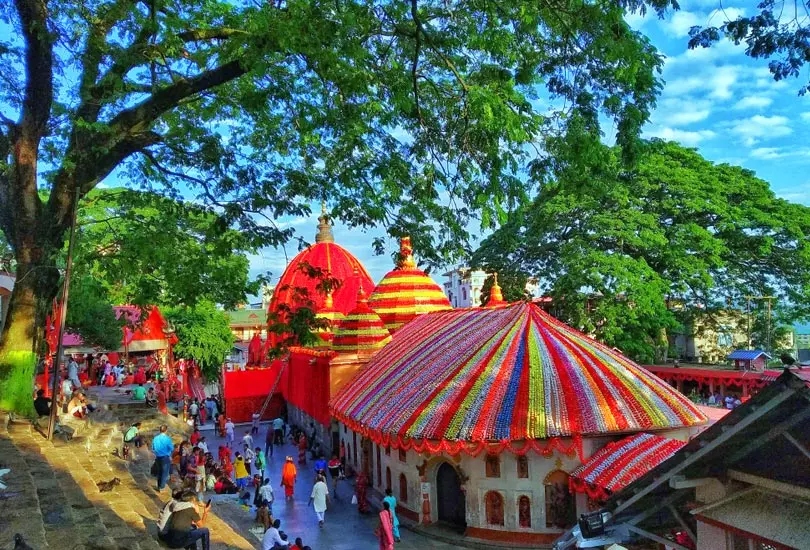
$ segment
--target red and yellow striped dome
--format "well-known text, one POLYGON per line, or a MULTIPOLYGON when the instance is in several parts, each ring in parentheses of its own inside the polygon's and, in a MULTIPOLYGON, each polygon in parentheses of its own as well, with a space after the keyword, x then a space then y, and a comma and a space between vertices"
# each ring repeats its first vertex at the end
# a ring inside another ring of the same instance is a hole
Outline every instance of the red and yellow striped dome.
POLYGON ((358 291, 355 308, 339 323, 332 342, 332 350, 343 353, 350 352, 367 354, 372 353, 386 345, 391 340, 391 336, 380 317, 369 307, 365 293, 361 287, 358 291))
POLYGON ((323 308, 316 313, 316 318, 326 320, 327 326, 317 330, 316 335, 319 340, 318 347, 331 347, 335 332, 338 328, 341 321, 345 320, 345 315, 334 307, 332 292, 329 292, 326 296, 323 308))
POLYGON ((444 310, 451 309, 451 304, 439 286, 424 272, 416 267, 409 237, 402 237, 400 258, 396 268, 388 273, 375 288, 368 301, 371 307, 380 317, 389 331, 394 332, 418 315, 444 310))

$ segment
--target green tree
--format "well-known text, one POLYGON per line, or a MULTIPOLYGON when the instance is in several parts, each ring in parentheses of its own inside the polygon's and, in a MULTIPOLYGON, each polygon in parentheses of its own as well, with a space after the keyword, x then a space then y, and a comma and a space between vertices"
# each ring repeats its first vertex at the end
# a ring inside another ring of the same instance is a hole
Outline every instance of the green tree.
MULTIPOLYGON (((756 10, 746 10, 745 15, 739 15, 734 19, 726 19, 721 2, 717 4, 721 24, 704 27, 695 26, 690 29, 689 48, 710 47, 725 37, 737 44, 746 43, 746 54, 755 59, 769 59, 768 67, 776 81, 799 77, 802 69, 810 59, 810 33, 807 26, 809 2, 787 2, 783 0, 763 0, 757 4, 756 10)), ((808 90, 808 85, 804 85, 800 88, 799 95, 804 95, 808 90)))
POLYGON ((103 286, 112 304, 161 305, 193 305, 199 300, 209 300, 229 308, 244 302, 247 294, 258 292, 258 286, 249 279, 249 261, 245 253, 256 251, 256 240, 251 236, 229 228, 219 215, 192 203, 161 196, 155 193, 118 189, 90 191, 78 212, 79 225, 74 263, 77 273, 89 276, 103 286))
POLYGON ((66 330, 80 335, 86 345, 99 347, 106 350, 115 350, 121 345, 124 320, 117 319, 113 306, 106 291, 97 279, 87 276, 79 276, 72 278, 65 326, 66 330))
MULTIPOLYGON (((281 245, 291 237, 293 229, 275 224, 277 217, 307 215, 312 200, 327 199, 333 214, 352 226, 388 225, 391 232, 410 232, 424 259, 444 260, 464 250, 468 219, 479 212, 485 226, 491 226, 528 195, 522 174, 535 147, 568 134, 571 121, 584 121, 593 145, 601 134, 600 114, 613 122, 626 160, 632 159, 636 137, 653 107, 662 60, 647 40, 624 23, 624 10, 644 7, 640 0, 591 2, 419 0, 291 0, 274 2, 159 0, 138 3, 127 0, 18 0, 2 3, 0 14, 8 30, 0 42, 0 96, 4 102, 0 128, 0 226, 14 249, 18 276, 0 346, 0 407, 29 407, 37 302, 49 302, 59 286, 54 256, 62 248, 75 196, 81 200, 113 171, 130 186, 140 185, 175 196, 182 192, 222 215, 224 227, 248 231, 265 245, 281 245), (36 189, 47 188, 48 200, 41 200, 36 189)), ((659 12, 674 4, 671 0, 650 0, 659 12)), ((530 166, 539 175, 550 162, 547 158, 530 166)))
POLYGON ((223 311, 217 309, 215 305, 208 301, 199 301, 194 307, 182 306, 162 309, 163 317, 173 326, 179 342, 173 347, 175 355, 179 358, 193 359, 199 366, 204 377, 208 380, 217 380, 223 363, 227 355, 231 352, 234 340, 227 317, 223 311))
POLYGON ((538 276, 544 291, 555 299, 555 309, 564 319, 642 361, 660 359, 667 348, 665 333, 697 312, 704 316, 729 307, 744 308, 746 295, 776 296, 784 322, 810 316, 810 208, 777 198, 766 183, 744 168, 708 162, 695 151, 670 142, 654 140, 643 147, 636 168, 626 169, 618 161, 617 152, 606 147, 596 156, 571 158, 559 165, 556 178, 544 184, 535 202, 512 215, 506 224, 483 243, 473 260, 483 265, 510 265, 538 276))

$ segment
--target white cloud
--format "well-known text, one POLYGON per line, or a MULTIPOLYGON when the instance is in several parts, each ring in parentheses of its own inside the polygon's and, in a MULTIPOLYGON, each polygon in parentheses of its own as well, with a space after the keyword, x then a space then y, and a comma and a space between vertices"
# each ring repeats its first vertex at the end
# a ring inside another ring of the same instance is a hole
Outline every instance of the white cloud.
POLYGON ((785 156, 785 154, 781 148, 771 147, 762 147, 751 150, 751 156, 755 158, 766 160, 771 160, 781 158, 785 156))
POLYGON ((758 110, 769 106, 774 102, 771 98, 763 96, 747 96, 736 103, 733 108, 737 110, 757 109, 758 110))
POLYGON ((695 146, 704 140, 711 139, 717 134, 710 130, 703 130, 689 131, 665 126, 651 128, 646 132, 649 136, 658 137, 664 139, 678 142, 685 146, 695 146))
POLYGON ((803 113, 799 116, 805 121, 810 122, 810 112, 806 112, 804 113, 803 113))
POLYGON ((791 134, 792 130, 789 125, 789 121, 786 117, 780 116, 770 116, 756 115, 746 119, 739 119, 731 123, 731 131, 736 135, 740 137, 745 145, 751 147, 763 139, 768 139, 785 136, 791 134))
POLYGON ((710 96, 721 99, 727 99, 732 96, 731 87, 737 82, 740 71, 738 66, 723 66, 716 69, 711 75, 709 83, 709 87, 711 90, 710 96))
POLYGON ((712 105, 710 101, 678 97, 665 97, 658 105, 654 114, 654 122, 659 123, 665 126, 682 126, 691 124, 702 121, 708 118, 712 111, 712 105))
POLYGON ((686 11, 677 11, 668 19, 660 21, 660 25, 665 34, 674 37, 687 37, 691 27, 705 24, 706 18, 704 14, 686 11))

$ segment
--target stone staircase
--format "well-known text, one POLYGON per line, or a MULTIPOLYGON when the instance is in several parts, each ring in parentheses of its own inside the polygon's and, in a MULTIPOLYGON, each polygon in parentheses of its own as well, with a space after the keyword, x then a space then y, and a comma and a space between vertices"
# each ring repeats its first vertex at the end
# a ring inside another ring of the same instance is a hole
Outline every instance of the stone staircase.
MULTIPOLYGON (((146 446, 132 453, 128 461, 113 455, 115 449, 121 450, 123 431, 136 420, 142 422, 141 432, 149 442, 162 423, 169 424, 169 432, 176 441, 187 438, 189 429, 184 423, 139 403, 102 403, 87 421, 67 421, 74 433, 71 439, 56 436, 50 443, 28 419, 15 419, 0 410, 0 469, 10 468, 11 472, 0 480, 8 486, 0 492, 0 550, 14 547, 14 533, 21 533, 32 549, 87 550, 155 550, 162 548, 156 537, 155 519, 169 495, 168 490, 159 495, 153 488, 155 483, 149 472, 153 457, 146 446), (100 492, 96 484, 118 477, 122 483, 109 492, 100 492)), ((207 525, 212 531, 212 548, 236 548, 247 549, 255 547, 216 516, 210 515, 207 525)))

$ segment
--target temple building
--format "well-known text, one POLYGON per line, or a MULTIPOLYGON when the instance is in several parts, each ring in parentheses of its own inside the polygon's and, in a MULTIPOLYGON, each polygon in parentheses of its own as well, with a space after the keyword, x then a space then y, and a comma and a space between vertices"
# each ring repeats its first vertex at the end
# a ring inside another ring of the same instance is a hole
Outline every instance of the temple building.
MULTIPOLYGON (((550 545, 579 515, 598 505, 584 492, 571 492, 572 474, 612 443, 641 432, 665 442, 666 452, 672 452, 707 420, 697 407, 668 385, 633 362, 554 319, 533 303, 504 304, 495 291, 490 307, 437 311, 418 316, 397 330, 391 342, 375 354, 364 369, 341 388, 330 404, 331 414, 339 423, 339 434, 350 468, 366 471, 378 492, 390 487, 398 500, 398 514, 426 527, 439 521, 456 527, 468 537, 504 543, 550 545)), ((642 463, 633 469, 625 484, 647 472, 642 463)), ((650 445, 637 445, 638 452, 650 452, 650 445)))
POLYGON ((665 461, 614 494, 601 509, 587 516, 558 540, 555 547, 559 550, 604 547, 614 544, 658 544, 674 550, 733 550, 810 549, 810 424, 810 384, 791 370, 785 370, 769 385, 751 399, 685 445, 665 461))

